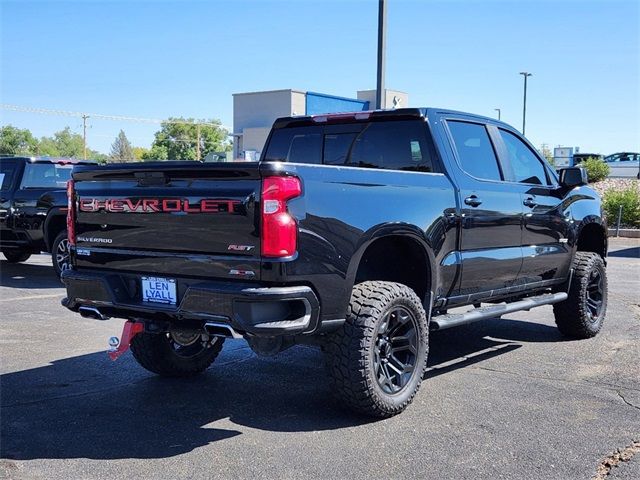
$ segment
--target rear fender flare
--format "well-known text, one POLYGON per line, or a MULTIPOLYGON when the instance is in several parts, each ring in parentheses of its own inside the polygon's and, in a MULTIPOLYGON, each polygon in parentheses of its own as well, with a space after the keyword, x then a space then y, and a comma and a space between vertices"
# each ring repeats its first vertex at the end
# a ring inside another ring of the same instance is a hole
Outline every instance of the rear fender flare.
MULTIPOLYGON (((345 293, 344 304, 348 305, 352 290, 355 283, 356 275, 362 258, 368 247, 376 241, 386 237, 398 236, 407 238, 419 244, 422 248, 427 257, 429 290, 434 291, 437 281, 437 275, 435 259, 432 248, 426 239, 423 231, 415 225, 394 223, 375 226, 363 234, 360 239, 353 255, 350 261, 346 276, 346 285, 348 289, 345 293)), ((425 301, 428 299, 421 299, 425 301)))

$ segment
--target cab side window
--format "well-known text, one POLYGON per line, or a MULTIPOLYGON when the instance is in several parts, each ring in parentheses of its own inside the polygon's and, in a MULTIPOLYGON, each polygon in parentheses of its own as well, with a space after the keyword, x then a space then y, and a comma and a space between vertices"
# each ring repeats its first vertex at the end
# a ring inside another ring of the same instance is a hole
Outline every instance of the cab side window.
POLYGON ((499 129, 500 134, 504 142, 508 155, 508 160, 511 165, 515 181, 521 183, 541 185, 549 185, 549 183, 546 171, 541 161, 522 140, 512 133, 503 129, 499 129))

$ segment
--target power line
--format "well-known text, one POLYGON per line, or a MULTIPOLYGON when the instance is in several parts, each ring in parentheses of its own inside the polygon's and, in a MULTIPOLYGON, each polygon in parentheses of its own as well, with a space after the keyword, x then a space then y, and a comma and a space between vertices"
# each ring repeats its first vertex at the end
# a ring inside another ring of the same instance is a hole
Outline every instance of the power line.
POLYGON ((219 123, 181 120, 174 120, 160 119, 114 115, 110 115, 94 113, 78 112, 69 111, 36 107, 31 107, 8 104, 0 104, 0 109, 4 110, 39 114, 59 116, 64 116, 80 118, 90 117, 95 119, 99 119, 115 121, 122 121, 138 123, 155 124, 161 124, 163 123, 208 126, 214 126, 222 128, 230 132, 232 129, 219 123))

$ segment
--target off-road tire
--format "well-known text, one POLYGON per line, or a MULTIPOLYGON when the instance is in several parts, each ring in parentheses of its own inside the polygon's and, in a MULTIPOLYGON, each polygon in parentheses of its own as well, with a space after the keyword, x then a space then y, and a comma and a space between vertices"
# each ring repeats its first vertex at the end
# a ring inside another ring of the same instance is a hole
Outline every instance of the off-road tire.
POLYGON ((134 357, 141 366, 151 372, 166 377, 190 377, 203 372, 212 364, 222 349, 224 338, 214 337, 211 344, 193 356, 187 357, 179 356, 173 348, 167 334, 143 333, 136 334, 129 345, 134 357))
POLYGON ((18 263, 23 262, 30 258, 32 252, 27 252, 19 250, 10 250, 8 251, 4 251, 2 252, 6 259, 10 263, 18 263))
POLYGON ((55 272, 58 277, 61 277, 62 271, 70 266, 69 247, 66 229, 57 235, 53 241, 51 250, 52 264, 55 272), (64 259, 59 262, 57 256, 64 257, 64 259), (66 264, 66 268, 62 267, 66 264))
POLYGON ((607 281, 605 263, 598 253, 578 251, 575 255, 573 263, 574 270, 570 286, 567 300, 554 305, 555 320, 558 328, 563 335, 573 338, 582 339, 594 337, 601 329, 605 318, 607 303, 607 281), (602 305, 597 316, 593 315, 589 307, 587 294, 590 283, 594 275, 600 275, 602 283, 602 305))
POLYGON ((345 323, 340 329, 329 336, 324 346, 325 355, 333 392, 342 404, 357 412, 376 417, 389 417, 400 413, 411 403, 421 384, 425 372, 428 352, 428 326, 427 317, 421 302, 413 290, 403 284, 380 281, 368 281, 356 285, 353 289, 345 323), (411 377, 399 392, 392 394, 384 391, 378 382, 375 370, 375 355, 374 351, 379 328, 389 312, 400 306, 412 314, 415 320, 417 345, 417 352, 411 377))

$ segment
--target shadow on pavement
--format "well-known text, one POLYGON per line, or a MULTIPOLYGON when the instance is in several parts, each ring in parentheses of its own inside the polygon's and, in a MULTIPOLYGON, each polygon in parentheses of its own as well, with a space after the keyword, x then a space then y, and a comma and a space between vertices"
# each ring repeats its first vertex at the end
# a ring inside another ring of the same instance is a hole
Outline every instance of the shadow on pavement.
POLYGON ((530 322, 506 319, 490 319, 454 328, 430 333, 429 368, 425 376, 426 380, 458 369, 467 367, 516 350, 523 346, 521 342, 529 343, 566 341, 556 327, 530 322))
MULTIPOLYGON (((234 340, 227 343, 218 361, 202 376, 190 379, 164 379, 152 376, 138 366, 129 353, 115 364, 102 352, 62 359, 42 367, 0 375, 0 386, 2 390, 0 456, 7 459, 72 458, 108 459, 172 457, 205 445, 228 439, 241 434, 236 425, 269 431, 288 432, 330 430, 367 424, 373 420, 343 411, 332 401, 320 351, 309 347, 295 347, 271 359, 256 358, 243 341, 234 340), (220 421, 214 428, 208 424, 220 421)), ((432 377, 522 347, 517 341, 558 341, 560 337, 553 327, 511 320, 500 322, 500 340, 485 338, 499 327, 497 321, 489 320, 481 327, 475 325, 433 334, 429 366, 436 369, 426 375, 432 377), (455 364, 439 368, 448 361, 455 364)))
POLYGON ((640 247, 630 247, 618 250, 610 251, 607 256, 610 257, 614 257, 633 258, 640 259, 640 247))
POLYGON ((7 287, 25 289, 63 288, 61 281, 57 277, 51 264, 44 265, 25 263, 16 264, 1 260, 0 263, 0 286, 7 287))

